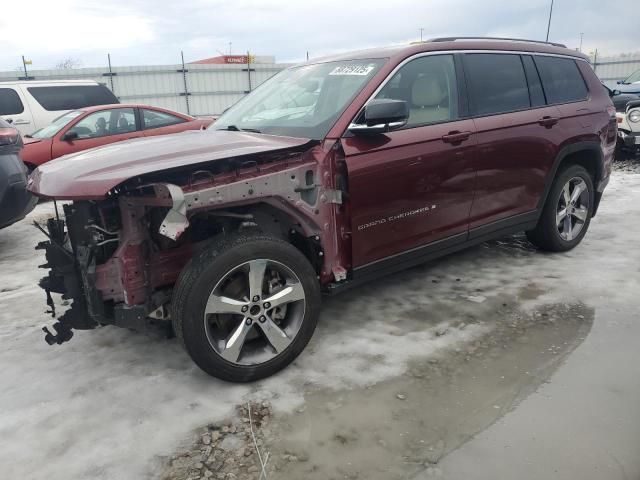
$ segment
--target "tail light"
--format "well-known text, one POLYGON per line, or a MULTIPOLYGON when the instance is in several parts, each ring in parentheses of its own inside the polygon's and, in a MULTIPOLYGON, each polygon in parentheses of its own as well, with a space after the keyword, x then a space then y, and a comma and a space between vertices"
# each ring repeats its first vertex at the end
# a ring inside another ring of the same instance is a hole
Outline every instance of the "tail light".
POLYGON ((20 134, 16 129, 12 128, 0 128, 0 145, 14 145, 19 143, 20 139, 20 134))

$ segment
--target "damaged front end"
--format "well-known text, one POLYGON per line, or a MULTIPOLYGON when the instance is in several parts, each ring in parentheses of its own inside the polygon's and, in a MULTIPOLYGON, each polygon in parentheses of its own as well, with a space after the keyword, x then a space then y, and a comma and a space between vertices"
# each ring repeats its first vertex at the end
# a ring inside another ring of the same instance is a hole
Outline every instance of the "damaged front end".
POLYGON ((147 234, 143 220, 144 212, 142 207, 123 206, 121 201, 113 200, 106 202, 79 201, 64 206, 64 219, 50 218, 45 228, 37 226, 49 239, 39 243, 35 249, 45 251, 46 263, 39 267, 49 269, 48 274, 38 284, 45 290, 49 312, 55 318, 56 310, 51 293, 59 294, 71 305, 57 319, 52 333, 47 327, 43 327, 46 342, 51 345, 64 343, 72 338, 74 329, 84 330, 110 324, 140 331, 159 324, 154 319, 166 319, 166 311, 162 306, 167 301, 169 293, 161 285, 176 279, 180 267, 186 262, 191 252, 188 248, 179 250, 178 263, 172 265, 169 257, 175 257, 175 251, 158 261, 165 269, 162 276, 166 279, 151 283, 147 277, 149 264, 145 264, 146 259, 153 258, 147 250, 147 234))
POLYGON ((191 168, 149 174, 128 179, 99 198, 74 200, 64 206, 64 218, 49 219, 45 228, 39 227, 48 238, 36 247, 45 251, 47 262, 40 267, 50 270, 40 282, 54 317, 56 312, 52 294, 60 294, 70 305, 57 319, 52 332, 44 328, 47 344, 60 344, 71 339, 74 330, 91 329, 101 325, 113 325, 140 331, 161 327, 171 334, 170 305, 172 290, 180 274, 193 255, 217 237, 246 229, 259 230, 292 243, 306 255, 322 283, 345 280, 345 259, 338 254, 349 237, 337 235, 336 218, 342 200, 341 191, 322 184, 333 178, 329 160, 336 149, 316 146, 310 149, 286 150, 270 156, 264 155, 213 163, 197 170, 191 168))
POLYGON ((49 218, 45 229, 37 225, 50 239, 37 244, 36 249, 45 251, 46 263, 39 267, 49 269, 48 274, 40 280, 39 285, 45 290, 50 313, 55 319, 56 311, 51 293, 61 294, 63 299, 71 302, 71 306, 57 320, 53 327, 55 333, 51 332, 47 327, 43 327, 46 342, 50 345, 64 343, 72 338, 74 329, 89 329, 94 328, 105 321, 104 304, 95 286, 96 250, 99 238, 92 235, 90 231, 84 228, 86 220, 90 219, 88 204, 72 205, 64 206, 68 228, 65 227, 65 221, 58 218, 49 218), (76 240, 75 244, 70 240, 71 230, 76 240))

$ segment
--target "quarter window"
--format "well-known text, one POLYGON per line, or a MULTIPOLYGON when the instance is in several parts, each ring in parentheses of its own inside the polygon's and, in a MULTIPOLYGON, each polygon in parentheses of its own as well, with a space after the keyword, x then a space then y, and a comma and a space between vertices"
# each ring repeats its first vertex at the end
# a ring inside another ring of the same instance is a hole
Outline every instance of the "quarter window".
POLYGON ((142 109, 143 123, 145 129, 149 129, 163 127, 178 124, 187 121, 177 116, 163 112, 152 110, 142 109))
POLYGON ((132 132, 136 130, 135 114, 133 108, 119 108, 100 111, 89 115, 81 120, 68 131, 77 133, 79 139, 95 138, 132 132))
POLYGON ((458 99, 456 77, 453 55, 431 55, 412 60, 399 69, 374 98, 403 100, 409 105, 410 113, 407 125, 408 127, 449 121, 458 118, 458 99))
POLYGON ((535 61, 538 68, 548 103, 563 103, 579 101, 586 99, 588 93, 586 85, 583 78, 578 69, 575 60, 566 58, 543 56, 536 56, 535 61))
POLYGON ((519 55, 505 54, 466 54, 465 59, 465 72, 469 89, 472 113, 476 115, 486 115, 513 111, 525 109, 531 106, 526 78, 522 62, 519 55))
POLYGON ((28 87, 27 89, 36 101, 47 111, 59 111, 79 109, 89 106, 103 105, 119 103, 117 99, 111 91, 103 85, 76 85, 74 86, 58 86, 36 87, 28 87))
POLYGON ((0 88, 0 115, 11 115, 23 113, 24 107, 21 100, 16 91, 10 88, 0 88))

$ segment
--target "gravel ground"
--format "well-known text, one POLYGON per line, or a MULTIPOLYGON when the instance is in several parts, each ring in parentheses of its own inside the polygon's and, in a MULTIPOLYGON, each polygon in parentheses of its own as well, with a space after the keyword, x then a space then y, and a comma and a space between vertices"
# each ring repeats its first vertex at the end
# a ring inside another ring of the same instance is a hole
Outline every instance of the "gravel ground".
POLYGON ((4 388, 0 400, 0 463, 7 478, 56 479, 259 479, 262 457, 268 479, 404 478, 427 469, 435 475, 443 458, 519 406, 523 399, 546 383, 590 334, 602 303, 638 307, 640 169, 637 161, 618 162, 600 211, 582 245, 567 254, 551 255, 535 251, 522 236, 504 238, 410 270, 326 300, 317 333, 302 356, 280 375, 249 385, 227 385, 201 373, 174 341, 109 327, 78 333, 69 344, 51 348, 44 343, 40 327, 52 321, 45 313, 44 296, 35 285, 42 272, 36 266, 44 261, 32 248, 42 238, 28 222, 51 214, 51 205, 41 205, 24 221, 0 232, 0 334, 4 347, 0 353, 0 382, 4 388), (247 406, 253 408, 250 424, 247 406))

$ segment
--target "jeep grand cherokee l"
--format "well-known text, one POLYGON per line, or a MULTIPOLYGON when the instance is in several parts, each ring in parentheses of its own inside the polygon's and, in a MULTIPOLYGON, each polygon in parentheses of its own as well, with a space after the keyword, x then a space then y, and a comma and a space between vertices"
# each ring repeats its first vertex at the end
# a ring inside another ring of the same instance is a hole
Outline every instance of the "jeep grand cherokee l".
POLYGON ((514 40, 444 38, 413 45, 337 55, 284 70, 238 102, 207 130, 125 142, 58 159, 33 172, 30 189, 39 196, 72 202, 64 206, 64 217, 48 220, 48 240, 38 244, 46 253, 48 274, 40 283, 52 308, 51 292, 73 301, 45 338, 51 344, 67 341, 75 330, 108 324, 143 330, 153 323, 170 324, 191 357, 207 373, 229 381, 249 381, 267 376, 285 367, 304 349, 317 324, 322 292, 332 293, 495 237, 523 230, 540 249, 559 252, 574 248, 585 235, 609 179, 617 131, 614 106, 584 55, 556 44, 514 40))

